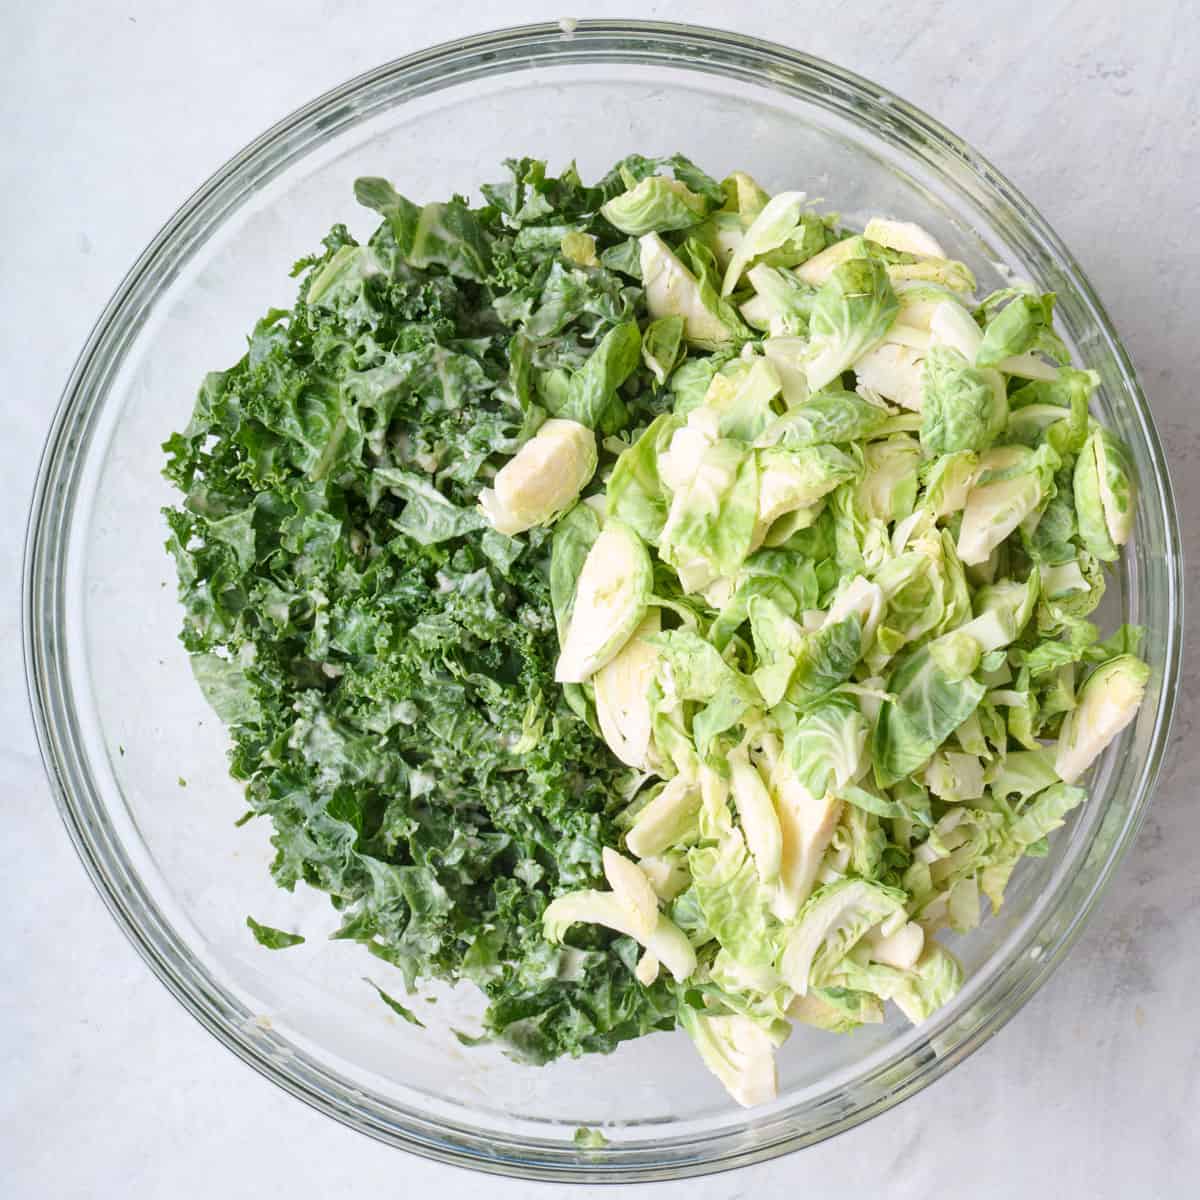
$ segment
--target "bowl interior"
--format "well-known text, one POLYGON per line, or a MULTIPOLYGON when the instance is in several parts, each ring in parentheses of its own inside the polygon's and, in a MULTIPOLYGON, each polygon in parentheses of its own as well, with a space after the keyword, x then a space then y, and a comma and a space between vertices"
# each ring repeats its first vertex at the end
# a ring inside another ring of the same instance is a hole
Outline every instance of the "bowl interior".
POLYGON ((1135 820, 1164 728, 1161 687, 1173 663, 1175 574, 1165 476, 1124 360, 1080 279, 982 165, 924 132, 915 116, 817 64, 650 34, 598 40, 585 29, 568 41, 553 37, 379 74, 313 112, 235 166, 149 259, 75 378, 33 534, 31 565, 33 687, 51 764, 69 794, 70 820, 92 868, 155 967, 225 1040, 288 1086, 382 1137, 501 1170, 645 1173, 733 1161, 813 1138, 878 1108, 957 1057, 1030 991, 1092 897, 1135 820), (464 1049, 453 1031, 474 1032, 480 1005, 472 988, 432 987, 407 1001, 428 1027, 419 1030, 390 1013, 363 977, 402 997, 400 974, 353 944, 324 940, 338 921, 323 894, 276 890, 266 871, 272 855, 266 821, 233 827, 245 806, 225 767, 223 730, 196 688, 176 634, 181 623, 160 509, 174 497, 160 476, 162 440, 185 422, 202 374, 234 362, 256 317, 293 296, 288 270, 338 220, 365 238, 374 216, 355 207, 351 184, 358 174, 384 174, 414 200, 477 192, 506 155, 535 155, 595 177, 625 153, 661 154, 681 150, 714 174, 747 169, 772 190, 800 186, 851 221, 878 211, 921 222, 975 270, 984 293, 1016 273, 1059 293, 1062 328, 1084 362, 1103 374, 1102 416, 1130 441, 1144 485, 1135 546, 1111 581, 1105 619, 1145 623, 1155 683, 1138 721, 1104 759, 1089 804, 1053 841, 1050 857, 1022 864, 1000 915, 953 944, 973 978, 951 1010, 917 1031, 900 1019, 844 1037, 798 1028, 780 1055, 780 1100, 751 1114, 734 1109, 681 1034, 658 1034, 605 1057, 523 1068, 488 1047, 464 1049), (308 943, 283 954, 260 949, 245 927, 245 915, 305 934, 308 943), (571 1143, 577 1126, 602 1126, 611 1146, 584 1154, 571 1143))

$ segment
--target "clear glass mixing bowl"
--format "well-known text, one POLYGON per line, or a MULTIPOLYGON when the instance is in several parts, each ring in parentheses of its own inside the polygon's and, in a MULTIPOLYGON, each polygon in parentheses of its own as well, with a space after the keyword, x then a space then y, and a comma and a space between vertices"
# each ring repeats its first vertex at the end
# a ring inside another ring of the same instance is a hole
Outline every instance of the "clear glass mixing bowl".
POLYGON ((350 1126, 417 1153, 494 1172, 564 1181, 670 1178, 746 1164, 812 1143, 880 1112, 933 1081, 994 1033, 1030 997, 1071 943, 1141 822, 1165 745, 1180 659, 1181 576, 1175 511, 1161 448, 1129 361, 1082 271, 1027 201, 974 151, 922 113, 869 82, 800 53, 723 32, 625 21, 516 29, 445 45, 382 67, 327 94, 271 129, 203 185, 144 252, 102 315, 70 378, 45 451, 30 522, 25 578, 27 679, 43 753, 68 830, 105 901, 157 975, 219 1040, 279 1085, 350 1126), (985 291, 1015 272, 1058 294, 1062 333, 1103 380, 1098 408, 1131 447, 1142 482, 1135 541, 1110 585, 1108 616, 1145 624, 1153 682, 1139 717, 1097 767, 1090 804, 1054 839, 1050 857, 1022 864, 1001 915, 956 946, 972 977, 955 1003, 919 1029, 897 1020, 843 1038, 800 1027, 781 1053, 779 1101, 751 1112, 733 1107, 681 1034, 656 1034, 605 1057, 524 1068, 488 1048, 464 1049, 452 1035, 479 1011, 473 989, 433 989, 437 1004, 417 1002, 426 1032, 395 1019, 361 977, 398 987, 359 946, 322 938, 337 922, 323 895, 274 889, 265 822, 234 829, 243 804, 225 769, 223 732, 196 689, 176 635, 180 622, 159 510, 172 496, 159 474, 161 440, 185 421, 202 373, 238 358, 249 326, 271 304, 290 300, 289 266, 340 219, 365 236, 373 221, 351 198, 356 174, 385 174, 416 199, 477 191, 505 155, 539 155, 560 166, 573 156, 587 177, 634 150, 651 155, 681 150, 715 173, 746 168, 771 189, 801 186, 851 217, 880 211, 919 221, 976 270, 985 291), (245 914, 310 935, 307 945, 276 956, 257 947, 243 925, 245 914), (579 1125, 602 1129, 608 1144, 589 1150, 572 1141, 579 1125))

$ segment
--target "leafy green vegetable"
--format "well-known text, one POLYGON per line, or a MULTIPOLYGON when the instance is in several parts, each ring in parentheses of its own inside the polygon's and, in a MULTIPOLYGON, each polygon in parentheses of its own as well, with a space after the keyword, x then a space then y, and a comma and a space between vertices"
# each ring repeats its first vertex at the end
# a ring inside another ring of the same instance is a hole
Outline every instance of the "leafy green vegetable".
POLYGON ((650 322, 642 335, 641 346, 643 361, 660 386, 665 383, 686 352, 683 342, 684 322, 681 316, 667 316, 650 322))
POLYGON ((650 232, 665 232, 687 228, 697 223, 705 214, 707 206, 705 198, 693 192, 681 181, 660 176, 648 176, 620 195, 606 202, 599 210, 609 222, 626 235, 640 236, 650 232))
POLYGON ((883 430, 890 416, 887 409, 854 393, 841 390, 828 390, 815 395, 777 419, 758 436, 757 444, 796 447, 826 444, 841 444, 865 440, 883 430))
POLYGON ((971 716, 987 688, 973 677, 980 658, 979 644, 968 636, 950 632, 943 639, 915 650, 898 666, 889 681, 889 690, 895 697, 884 702, 876 722, 872 747, 876 779, 881 786, 888 787, 919 769, 954 730, 971 716))
POLYGON ((1007 415, 1007 400, 1002 380, 997 372, 987 372, 971 366, 959 351, 949 346, 934 345, 925 356, 921 435, 921 444, 926 454, 936 457, 964 450, 984 451, 989 448, 1004 428, 1007 415))
POLYGON ((1053 332, 1054 293, 1040 295, 1019 291, 1014 295, 1003 291, 982 301, 979 312, 988 320, 976 358, 978 366, 997 366, 1006 359, 1038 350, 1064 363, 1068 357, 1064 346, 1053 332), (996 312, 998 302, 1007 298, 1008 302, 996 312))
POLYGON ((715 261, 703 243, 693 240, 682 246, 683 257, 673 251, 656 232, 640 237, 640 272, 645 291, 646 309, 653 319, 676 316, 683 320, 685 337, 689 342, 708 349, 717 349, 748 333, 735 308, 719 296, 715 283, 715 261))
POLYGON ((628 416, 616 392, 640 362, 641 338, 636 322, 629 321, 616 326, 607 333, 580 369, 571 378, 562 408, 554 411, 556 415, 575 420, 591 428, 610 433, 628 424, 628 416))
POLYGON ((369 979, 364 978, 364 982, 368 983, 376 992, 380 999, 398 1016, 407 1022, 421 1028, 425 1027, 418 1017, 407 1007, 396 1000, 383 989, 369 979))
MULTIPOLYGON (((572 505, 595 471, 598 462, 595 437, 587 426, 571 419, 557 418, 544 422, 530 441, 496 473, 493 489, 485 488, 479 495, 480 510, 496 532, 509 538, 535 526, 551 524, 572 505)), ((448 536, 467 531, 468 525, 460 529, 461 513, 453 508, 441 523, 452 531, 448 536)), ((429 502, 441 512, 447 504, 435 490, 420 480, 420 487, 430 492, 429 502)))
MULTIPOLYGON (((164 444, 179 502, 166 513, 194 678, 231 733, 230 765, 254 816, 270 818, 276 882, 324 889, 341 919, 334 937, 357 941, 395 968, 409 991, 430 979, 476 984, 487 999, 479 1036, 528 1063, 612 1049, 624 1040, 681 1026, 737 1102, 762 1103, 775 1095, 774 1055, 795 1020, 838 1032, 883 1019, 887 1001, 920 1022, 956 995, 963 971, 935 934, 972 929, 1087 794, 1077 781, 1136 715, 1150 681, 1136 626, 1104 638, 1088 618, 1104 593, 1106 568, 1133 534, 1136 487, 1128 448, 1088 414, 1098 376, 1074 366, 1053 329, 1053 296, 1007 287, 970 308, 974 277, 920 227, 875 216, 860 235, 737 172, 719 183, 685 158, 629 155, 593 185, 532 158, 512 159, 477 207, 462 196, 418 205, 382 179, 359 179, 354 194, 382 220, 365 245, 335 225, 319 252, 298 262, 296 303, 264 314, 238 363, 203 380, 189 424, 164 444)), ((246 919, 259 943, 279 949, 304 939, 246 919)), ((368 980, 395 1015, 419 1025, 413 1011, 368 980)))
POLYGON ((836 267, 828 281, 821 286, 814 299, 810 321, 811 347, 806 369, 809 388, 814 392, 823 389, 882 340, 895 318, 899 306, 883 265, 874 259, 854 258, 836 267))
POLYGON ((1074 496, 1080 536, 1087 550, 1096 557, 1111 562, 1118 556, 1120 547, 1127 541, 1132 529, 1134 488, 1132 468, 1124 444, 1105 428, 1097 427, 1088 438, 1077 459, 1074 472, 1074 496))
POLYGON ((256 941, 261 945, 269 949, 276 950, 289 948, 304 943, 306 939, 300 935, 291 933, 257 922, 254 918, 247 916, 246 925, 251 930, 256 941))

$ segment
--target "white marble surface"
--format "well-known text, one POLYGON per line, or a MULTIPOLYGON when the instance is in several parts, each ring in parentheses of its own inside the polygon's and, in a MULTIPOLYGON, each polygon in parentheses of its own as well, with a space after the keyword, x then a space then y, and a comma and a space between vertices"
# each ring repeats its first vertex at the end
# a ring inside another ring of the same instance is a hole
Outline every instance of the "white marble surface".
MULTIPOLYGON (((265 126, 320 91, 380 61, 481 27, 564 15, 558 3, 504 0, 489 6, 404 0, 222 0, 154 5, 140 0, 43 0, 4 6, 0 19, 0 364, 0 581, 0 763, 4 776, 0 878, 0 1194, 9 1197, 239 1197, 368 1195, 545 1197, 557 1189, 470 1177, 375 1144, 302 1107, 220 1049, 149 974, 93 894, 51 804, 25 711, 16 606, 25 510, 43 433, 71 360, 120 275, 183 196, 265 126)), ((995 0, 980 4, 757 0, 752 6, 693 0, 688 5, 581 3, 574 15, 681 17, 778 39, 843 63, 895 89, 964 134, 1021 186, 1065 237, 1097 284, 1142 374, 1172 458, 1194 580, 1200 557, 1200 417, 1194 372, 1200 176, 1200 8, 1184 0, 1147 3, 995 0)), ((1200 1047, 1196 1019, 1200 966, 1200 811, 1196 807, 1198 677, 1193 669, 1180 696, 1173 753, 1142 836, 1079 944, 1043 991, 1000 1036, 943 1081, 888 1115, 822 1146, 752 1170, 654 1189, 654 1195, 707 1198, 878 1195, 901 1200, 955 1191, 983 1200, 1016 1195, 1098 1199, 1185 1196, 1200 1174, 1200 1047)))

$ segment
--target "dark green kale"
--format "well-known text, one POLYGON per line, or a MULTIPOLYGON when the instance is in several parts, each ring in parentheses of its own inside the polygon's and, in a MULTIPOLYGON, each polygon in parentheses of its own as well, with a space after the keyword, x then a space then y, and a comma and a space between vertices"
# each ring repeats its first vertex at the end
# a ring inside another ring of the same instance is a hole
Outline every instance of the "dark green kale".
MULTIPOLYGON (((473 208, 461 198, 420 208, 380 179, 359 179, 354 192, 384 220, 365 246, 335 225, 320 253, 296 263, 300 294, 291 310, 270 310, 253 329, 246 354, 231 368, 205 377, 189 425, 166 442, 167 476, 184 498, 166 513, 185 615, 182 635, 198 681, 232 735, 231 772, 244 785, 252 812, 273 822, 274 878, 285 889, 302 882, 326 891, 342 917, 339 931, 399 968, 410 989, 422 978, 475 981, 489 997, 485 1029, 512 1053, 532 1061, 613 1048, 619 1041, 674 1024, 676 1003, 665 982, 645 989, 633 978, 638 946, 595 926, 576 926, 566 947, 543 940, 540 915, 554 895, 601 881, 601 847, 620 838, 613 818, 628 798, 629 773, 565 701, 553 678, 557 642, 550 598, 548 530, 507 538, 488 528, 475 507, 479 492, 547 416, 565 412, 629 441, 667 404, 636 351, 642 296, 627 238, 598 214, 600 205, 660 164, 634 156, 591 188, 571 169, 552 179, 536 160, 509 161, 509 181, 483 189, 488 204, 473 208), (600 266, 582 266, 561 251, 566 234, 590 234, 600 266)), ((718 204, 721 188, 684 161, 666 164, 718 204)))
POLYGON ((276 950, 289 948, 304 943, 306 939, 301 935, 291 933, 257 922, 253 917, 247 916, 246 924, 259 944, 269 949, 276 950))

